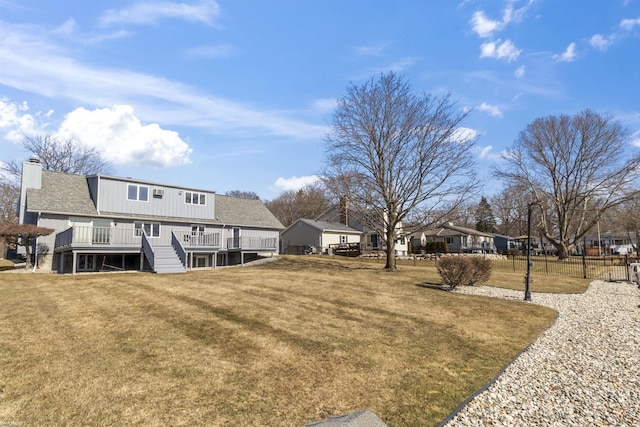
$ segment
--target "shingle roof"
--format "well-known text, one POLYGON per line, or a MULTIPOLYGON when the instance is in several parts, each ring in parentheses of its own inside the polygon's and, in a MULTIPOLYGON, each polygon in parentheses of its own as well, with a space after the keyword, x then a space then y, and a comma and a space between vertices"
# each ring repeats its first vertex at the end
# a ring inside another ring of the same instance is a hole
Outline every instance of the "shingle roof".
POLYGON ((285 228, 280 222, 259 199, 247 199, 221 195, 215 194, 215 215, 218 222, 228 226, 246 226, 268 228, 284 229, 285 228))
POLYGON ((299 221, 307 224, 311 226, 324 232, 327 231, 343 232, 363 234, 358 230, 343 224, 334 222, 313 220, 307 219, 300 219, 299 221))
MULTIPOLYGON (((138 215, 104 212, 98 213, 90 195, 86 176, 48 171, 42 171, 42 189, 27 189, 27 207, 28 211, 66 214, 70 215, 107 216, 135 218, 149 218, 149 215, 138 215)), ((284 229, 284 227, 259 199, 246 199, 219 195, 215 194, 215 217, 206 223, 218 223, 229 226, 237 226, 284 229)), ((168 221, 186 221, 191 219, 186 218, 161 218, 168 221)), ((201 220, 192 219, 191 221, 203 222, 201 220)))
POLYGON ((424 231, 425 236, 447 236, 468 235, 472 235, 489 237, 493 237, 493 235, 488 233, 480 232, 480 231, 464 227, 456 226, 450 223, 444 223, 441 227, 424 231))
POLYGON ((98 214, 94 204, 90 196, 88 184, 85 176, 42 170, 42 182, 41 189, 27 189, 27 210, 34 212, 61 213, 73 215, 96 215, 98 214))

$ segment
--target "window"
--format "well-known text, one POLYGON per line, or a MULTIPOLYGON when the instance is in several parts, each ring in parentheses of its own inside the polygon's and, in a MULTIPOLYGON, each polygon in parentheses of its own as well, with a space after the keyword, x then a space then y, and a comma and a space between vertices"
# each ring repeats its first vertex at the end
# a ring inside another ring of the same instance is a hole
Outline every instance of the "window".
POLYGON ((142 231, 143 229, 148 238, 149 237, 160 237, 160 223, 154 223, 134 222, 134 235, 138 237, 142 235, 142 231))
POLYGON ((188 204, 201 205, 205 205, 205 194, 201 193, 186 191, 185 194, 185 203, 188 204))
POLYGON ((141 185, 133 184, 128 184, 127 189, 127 199, 135 201, 148 201, 149 187, 141 185))
POLYGON ((347 236, 345 235, 340 235, 340 244, 346 244, 348 240, 347 236))
POLYGON ((446 239, 446 243, 449 244, 453 244, 454 240, 452 236, 447 236, 446 239))

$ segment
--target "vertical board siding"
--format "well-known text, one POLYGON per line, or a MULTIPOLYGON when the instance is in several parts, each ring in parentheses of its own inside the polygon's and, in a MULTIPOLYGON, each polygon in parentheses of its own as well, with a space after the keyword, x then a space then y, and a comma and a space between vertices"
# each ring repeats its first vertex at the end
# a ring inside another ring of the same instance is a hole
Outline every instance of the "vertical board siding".
POLYGON ((99 201, 100 211, 106 212, 166 217, 189 218, 207 220, 215 219, 215 192, 195 191, 205 195, 206 205, 195 205, 185 203, 185 192, 190 190, 138 182, 113 179, 101 177, 99 189, 99 201), (135 201, 127 199, 127 190, 129 184, 148 186, 148 201, 135 201), (154 189, 164 190, 164 194, 160 197, 154 197, 153 193, 154 189))

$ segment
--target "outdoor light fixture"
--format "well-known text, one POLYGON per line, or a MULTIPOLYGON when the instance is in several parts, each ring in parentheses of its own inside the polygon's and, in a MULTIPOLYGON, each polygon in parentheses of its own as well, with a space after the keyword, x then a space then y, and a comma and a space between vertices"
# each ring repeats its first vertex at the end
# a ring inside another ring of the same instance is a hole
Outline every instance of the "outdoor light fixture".
POLYGON ((527 235, 527 270, 525 278, 525 290, 524 301, 531 301, 530 282, 532 261, 531 263, 531 223, 532 207, 535 205, 539 205, 541 201, 535 201, 528 203, 528 209, 527 224, 528 228, 527 235))

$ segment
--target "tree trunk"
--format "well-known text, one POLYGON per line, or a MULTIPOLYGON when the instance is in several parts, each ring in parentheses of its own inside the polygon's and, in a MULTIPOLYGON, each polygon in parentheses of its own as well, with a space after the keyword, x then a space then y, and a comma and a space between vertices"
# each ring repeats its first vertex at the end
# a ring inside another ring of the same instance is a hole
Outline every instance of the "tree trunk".
POLYGON ((26 262, 25 269, 28 270, 32 267, 31 258, 31 239, 28 237, 24 237, 24 244, 25 248, 26 262))
POLYGON ((390 229, 386 231, 386 262, 385 269, 391 272, 397 271, 396 270, 395 243, 395 226, 392 230, 390 226, 390 229))
POLYGON ((386 269, 391 272, 396 271, 396 267, 395 246, 395 241, 391 241, 393 242, 389 244, 387 244, 386 255, 386 262, 385 269, 386 269))
POLYGON ((558 259, 561 261, 568 261, 570 255, 569 252, 569 248, 561 242, 556 246, 556 248, 558 252, 558 259))

